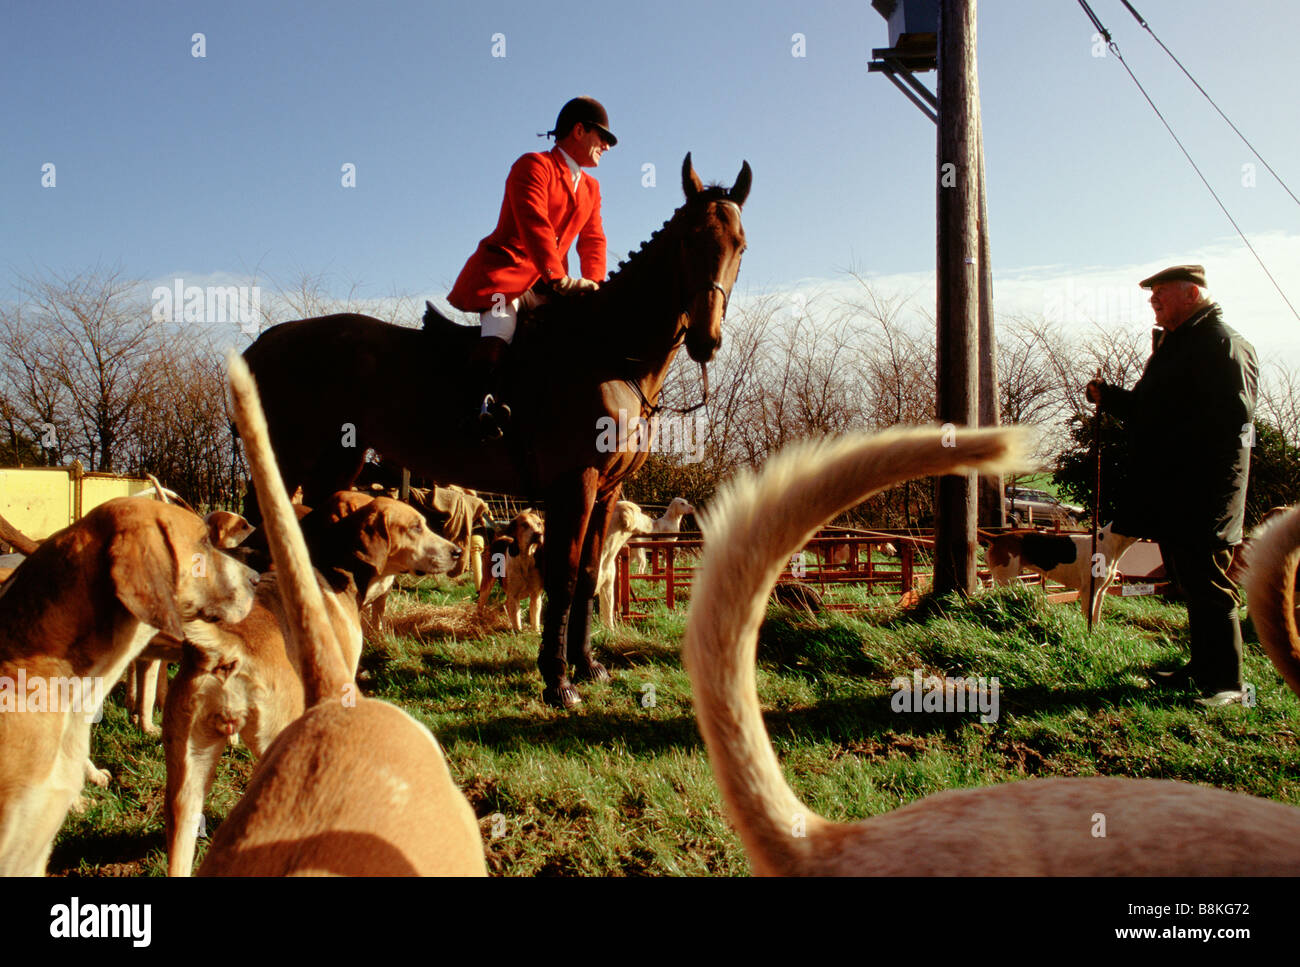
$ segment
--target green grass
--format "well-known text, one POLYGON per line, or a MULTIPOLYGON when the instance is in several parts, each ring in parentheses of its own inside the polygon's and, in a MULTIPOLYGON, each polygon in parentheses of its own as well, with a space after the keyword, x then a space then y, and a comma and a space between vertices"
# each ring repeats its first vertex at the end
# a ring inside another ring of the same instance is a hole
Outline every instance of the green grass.
MULTIPOLYGON (((766 722, 791 785, 814 810, 834 820, 873 816, 943 789, 1043 776, 1114 775, 1179 779, 1300 804, 1300 767, 1294 723, 1300 708, 1248 633, 1246 677, 1256 688, 1256 706, 1205 711, 1185 695, 1146 688, 1144 669, 1178 664, 1185 658, 1186 612, 1156 598, 1108 598, 1105 621, 1090 639, 1077 605, 1049 606, 1034 588, 1007 588, 972 598, 931 600, 908 614, 887 606, 864 617, 773 608, 761 636, 758 681, 766 722), (986 725, 970 714, 904 714, 891 710, 891 679, 910 676, 915 668, 925 674, 998 677, 1000 718, 986 725)), ((727 822, 694 721, 689 684, 678 657, 685 612, 659 608, 646 621, 597 635, 595 650, 615 675, 612 684, 583 687, 584 705, 566 715, 541 704, 535 635, 429 633, 374 642, 362 657, 362 687, 367 693, 402 705, 434 731, 478 816, 492 872, 507 875, 740 875, 749 872, 745 856, 727 822)), ((108 789, 87 788, 90 810, 65 822, 51 861, 50 872, 81 875, 162 875, 165 871, 162 808, 164 773, 161 745, 129 724, 125 712, 110 700, 104 720, 92 729, 92 757, 115 776, 108 789)), ((229 811, 254 768, 243 748, 226 754, 205 812, 210 832, 229 811)), ((473 592, 467 585, 429 581, 403 593, 404 601, 468 607, 473 592)))
MULTIPOLYGON (((1055 481, 1054 476, 1050 471, 1034 474, 1017 475, 1014 479, 1014 486, 1018 488, 1041 490, 1067 503, 1072 502, 1058 494, 1058 485, 1055 481)), ((1007 478, 1007 484, 1011 486, 1011 478, 1007 478)))

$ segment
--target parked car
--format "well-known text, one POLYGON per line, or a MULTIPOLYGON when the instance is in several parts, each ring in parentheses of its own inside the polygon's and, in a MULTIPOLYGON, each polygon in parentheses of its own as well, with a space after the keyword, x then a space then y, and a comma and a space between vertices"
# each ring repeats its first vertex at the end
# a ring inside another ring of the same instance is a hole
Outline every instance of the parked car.
POLYGON ((1078 525, 1086 510, 1078 505, 1066 504, 1044 491, 1025 488, 1007 487, 1004 500, 1008 523, 1018 527, 1033 522, 1070 527, 1078 525))

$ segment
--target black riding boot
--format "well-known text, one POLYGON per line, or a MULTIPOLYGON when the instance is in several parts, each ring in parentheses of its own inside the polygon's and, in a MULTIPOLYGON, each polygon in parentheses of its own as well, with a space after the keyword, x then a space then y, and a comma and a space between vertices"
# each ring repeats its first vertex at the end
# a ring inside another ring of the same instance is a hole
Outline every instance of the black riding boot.
POLYGON ((474 416, 477 422, 482 440, 487 441, 501 438, 511 415, 509 406, 497 400, 497 371, 508 346, 506 342, 498 337, 491 336, 480 339, 468 361, 468 384, 473 395, 474 416))

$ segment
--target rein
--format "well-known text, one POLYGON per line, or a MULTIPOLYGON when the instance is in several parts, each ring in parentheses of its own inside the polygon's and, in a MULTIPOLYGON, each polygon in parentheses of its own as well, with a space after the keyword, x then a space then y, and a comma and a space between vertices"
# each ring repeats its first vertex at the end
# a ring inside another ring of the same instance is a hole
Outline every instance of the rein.
POLYGON ((707 404, 709 395, 709 387, 706 363, 699 363, 701 371, 703 386, 703 395, 701 401, 695 405, 687 408, 680 408, 651 403, 646 396, 638 383, 630 379, 626 379, 622 381, 633 390, 641 401, 643 410, 648 411, 645 418, 652 418, 661 412, 666 411, 682 414, 690 413, 701 408, 707 404))

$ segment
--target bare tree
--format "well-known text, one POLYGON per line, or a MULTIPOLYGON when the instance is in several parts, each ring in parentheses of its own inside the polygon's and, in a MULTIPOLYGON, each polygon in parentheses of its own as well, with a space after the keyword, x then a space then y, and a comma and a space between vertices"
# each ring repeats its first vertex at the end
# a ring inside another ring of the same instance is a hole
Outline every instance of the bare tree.
POLYGON ((15 460, 20 459, 19 439, 24 436, 39 447, 39 461, 49 466, 63 463, 63 441, 70 437, 70 398, 67 388, 59 379, 51 361, 61 353, 61 337, 50 323, 24 314, 20 306, 0 307, 0 336, 5 350, 0 356, 0 382, 4 387, 4 418, 15 460))
MULTIPOLYGON (((924 323, 906 296, 883 294, 865 278, 853 272, 860 288, 854 299, 844 304, 858 324, 856 372, 863 399, 863 429, 879 430, 898 425, 933 424, 936 407, 935 357, 935 326, 924 323)), ((874 519, 882 525, 911 525, 932 512, 933 486, 925 481, 907 481, 900 487, 871 499, 856 515, 865 521, 874 519)))
POLYGON ((40 346, 41 364, 68 393, 72 437, 64 446, 87 457, 90 464, 102 471, 113 471, 122 432, 133 417, 154 376, 144 364, 154 351, 161 330, 146 301, 140 297, 140 283, 124 278, 120 270, 96 268, 71 277, 22 278, 20 287, 28 299, 28 313, 45 336, 40 346))
POLYGON ((147 365, 158 374, 129 429, 129 444, 126 450, 126 465, 133 474, 152 473, 179 492, 194 506, 212 508, 235 505, 242 493, 243 463, 227 407, 225 365, 221 356, 201 333, 192 332, 177 336, 165 347, 159 347, 147 365))
POLYGON ((1258 417, 1275 427, 1289 448, 1300 448, 1300 372, 1279 361, 1273 361, 1264 367, 1259 382, 1256 412, 1258 417))
POLYGON ((1078 354, 1075 358, 1075 369, 1068 375, 1065 387, 1071 409, 1076 413, 1084 413, 1091 409, 1084 396, 1084 388, 1089 380, 1098 376, 1108 383, 1130 389, 1141 376, 1152 350, 1149 330, 1127 329, 1108 329, 1094 322, 1088 337, 1082 340, 1078 354))

